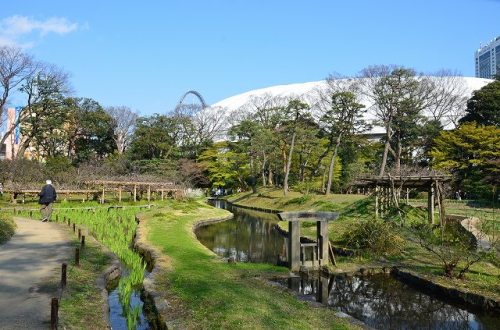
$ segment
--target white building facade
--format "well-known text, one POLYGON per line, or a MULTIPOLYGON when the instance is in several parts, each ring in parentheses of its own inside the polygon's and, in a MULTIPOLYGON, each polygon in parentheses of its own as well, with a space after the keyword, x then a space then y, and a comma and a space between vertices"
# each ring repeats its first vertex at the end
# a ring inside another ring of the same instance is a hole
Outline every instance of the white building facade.
POLYGON ((493 40, 486 45, 478 49, 475 53, 475 77, 481 78, 492 79, 496 74, 500 74, 500 36, 499 36, 493 40))

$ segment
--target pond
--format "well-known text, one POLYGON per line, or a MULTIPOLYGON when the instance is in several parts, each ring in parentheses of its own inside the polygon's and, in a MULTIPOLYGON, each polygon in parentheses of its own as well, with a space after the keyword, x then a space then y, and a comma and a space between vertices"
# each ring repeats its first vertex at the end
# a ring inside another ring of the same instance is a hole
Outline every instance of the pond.
MULTIPOLYGON (((415 289, 386 274, 380 274, 365 277, 341 276, 322 277, 318 275, 310 277, 304 275, 276 280, 279 283, 295 291, 300 299, 318 302, 352 316, 375 328, 382 329, 498 329, 500 318, 482 314, 415 289)), ((235 207, 223 201, 211 201, 214 206, 227 209, 234 214, 234 219, 198 228, 196 235, 203 244, 220 256, 227 258, 231 257, 240 262, 260 262, 276 264, 285 259, 285 239, 274 227, 279 222, 277 215, 235 207)))

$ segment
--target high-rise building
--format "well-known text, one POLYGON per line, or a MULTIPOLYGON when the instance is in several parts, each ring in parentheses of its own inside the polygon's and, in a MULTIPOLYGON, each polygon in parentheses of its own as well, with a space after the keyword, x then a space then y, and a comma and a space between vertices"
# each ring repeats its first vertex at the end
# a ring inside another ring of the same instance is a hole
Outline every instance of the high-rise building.
POLYGON ((500 73, 500 36, 490 42, 486 45, 479 48, 475 53, 475 76, 481 78, 486 78, 491 79, 495 75, 500 73))

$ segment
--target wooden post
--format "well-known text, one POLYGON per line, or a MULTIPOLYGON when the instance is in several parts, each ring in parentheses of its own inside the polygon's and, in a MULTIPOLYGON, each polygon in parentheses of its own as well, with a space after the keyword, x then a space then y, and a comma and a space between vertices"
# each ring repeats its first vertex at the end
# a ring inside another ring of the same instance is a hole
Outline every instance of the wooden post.
POLYGON ((105 198, 105 186, 103 183, 102 192, 101 204, 104 204, 105 198))
POLYGON ((29 215, 31 219, 32 217, 33 219, 33 211, 30 211, 29 215))
POLYGON ((75 248, 75 264, 76 266, 80 266, 80 250, 77 246, 77 248, 75 248))
POLYGON ((81 240, 81 247, 82 249, 85 245, 85 235, 82 235, 81 240))
POLYGON ((134 184, 133 197, 133 201, 136 202, 137 200, 137 185, 134 184))
POLYGON ((377 219, 379 216, 379 187, 377 186, 375 186, 375 218, 377 219))
POLYGON ((77 224, 73 223, 73 231, 76 232, 76 225, 77 224))
POLYGON ((61 284, 62 288, 65 288, 67 283, 67 264, 63 262, 62 267, 61 280, 61 284))
POLYGON ((434 194, 435 192, 433 183, 431 183, 428 192, 428 220, 430 224, 433 224, 434 222, 434 194))
POLYGON ((51 314, 50 329, 52 330, 56 330, 58 326, 58 298, 52 298, 51 303, 51 314))
POLYGON ((147 194, 148 203, 150 202, 151 196, 151 185, 148 185, 147 194))
POLYGON ((289 221, 289 229, 288 240, 289 248, 288 246, 289 257, 288 255, 289 262, 289 266, 292 271, 297 271, 300 267, 300 260, 301 260, 300 256, 301 252, 300 235, 300 221, 289 221))
POLYGON ((164 198, 164 190, 162 187, 161 192, 161 199, 163 202, 164 198))
POLYGON ((319 266, 327 265, 329 260, 328 255, 329 255, 328 246, 329 248, 328 225, 328 221, 317 221, 316 226, 317 224, 317 234, 318 252, 318 256, 319 266))
POLYGON ((118 193, 119 201, 121 204, 122 196, 122 186, 120 185, 118 189, 119 189, 118 193))
POLYGON ((81 235, 81 228, 78 228, 78 238, 80 241, 81 235))

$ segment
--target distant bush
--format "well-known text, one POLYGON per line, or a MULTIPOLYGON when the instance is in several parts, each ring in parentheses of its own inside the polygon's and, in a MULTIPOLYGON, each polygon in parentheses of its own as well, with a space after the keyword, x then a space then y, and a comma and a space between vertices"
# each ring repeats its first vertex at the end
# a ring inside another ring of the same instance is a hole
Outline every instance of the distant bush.
POLYGON ((342 237, 342 239, 348 247, 366 251, 374 254, 375 255, 393 255, 399 253, 404 246, 404 240, 397 234, 397 230, 392 222, 387 222, 380 220, 372 220, 368 221, 360 222, 353 226, 353 228, 345 233, 342 237))
POLYGON ((9 240, 12 235, 13 235, 15 231, 15 226, 16 228, 14 221, 10 218, 9 218, 4 215, 0 215, 0 244, 2 244, 9 240))

